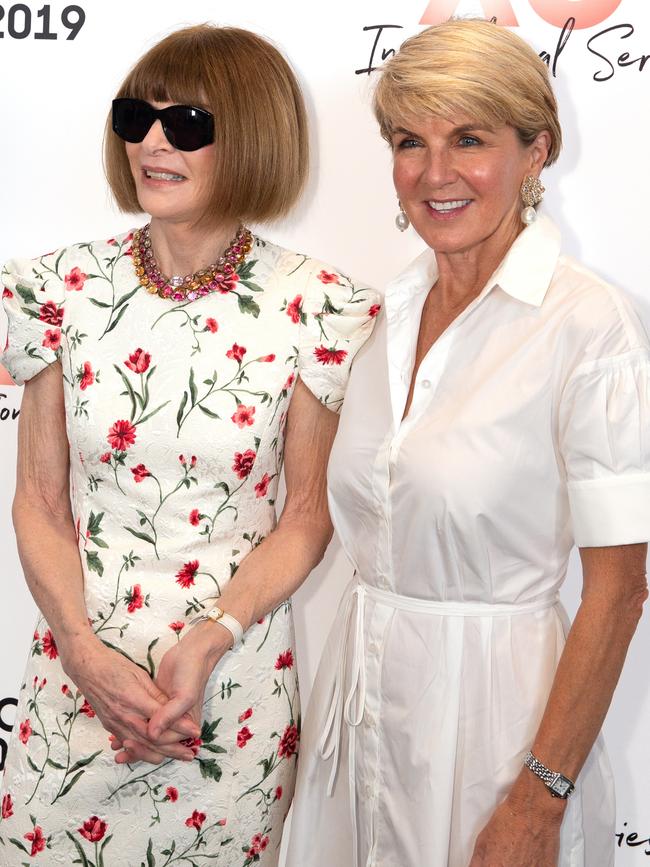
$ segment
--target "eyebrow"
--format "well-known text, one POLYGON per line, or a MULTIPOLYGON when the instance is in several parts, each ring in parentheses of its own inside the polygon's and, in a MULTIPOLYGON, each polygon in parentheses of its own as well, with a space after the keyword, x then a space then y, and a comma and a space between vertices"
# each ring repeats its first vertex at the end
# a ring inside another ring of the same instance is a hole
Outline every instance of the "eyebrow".
MULTIPOLYGON (((483 132, 494 133, 494 128, 487 125, 475 124, 469 123, 453 128, 450 133, 451 136, 462 135, 471 132, 483 132)), ((418 134, 412 131, 402 127, 397 127, 392 130, 392 135, 406 135, 418 138, 418 134)))

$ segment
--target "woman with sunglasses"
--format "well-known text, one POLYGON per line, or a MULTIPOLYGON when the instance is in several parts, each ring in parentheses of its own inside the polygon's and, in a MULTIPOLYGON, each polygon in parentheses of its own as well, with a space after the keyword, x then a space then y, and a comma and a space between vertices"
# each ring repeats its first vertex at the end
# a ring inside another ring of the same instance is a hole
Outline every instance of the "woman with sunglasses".
POLYGON ((106 175, 121 210, 152 215, 146 226, 106 241, 78 244, 31 261, 13 260, 2 271, 10 340, 2 362, 25 389, 21 414, 14 522, 25 575, 40 612, 21 695, 2 789, 1 862, 15 864, 48 849, 43 864, 145 864, 202 863, 204 858, 229 865, 276 865, 282 824, 292 797, 300 718, 289 596, 321 558, 331 534, 325 491, 325 467, 352 357, 369 334, 378 306, 372 293, 330 267, 255 237, 244 225, 285 215, 302 190, 308 162, 306 116, 299 88, 287 62, 269 43, 244 30, 199 26, 172 34, 147 53, 129 74, 114 100, 105 141, 106 175), (278 521, 274 506, 284 457, 288 498, 278 521))

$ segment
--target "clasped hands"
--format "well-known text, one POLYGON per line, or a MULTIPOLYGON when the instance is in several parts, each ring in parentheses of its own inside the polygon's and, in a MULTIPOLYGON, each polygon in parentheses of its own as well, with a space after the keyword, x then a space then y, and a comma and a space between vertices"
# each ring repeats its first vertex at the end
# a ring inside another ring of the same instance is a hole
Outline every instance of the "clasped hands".
POLYGON ((117 652, 108 648, 93 636, 83 646, 71 648, 70 656, 62 652, 64 668, 88 701, 110 737, 112 749, 116 752, 115 760, 118 764, 142 761, 159 764, 167 758, 189 761, 196 755, 192 742, 200 737, 201 730, 202 708, 207 681, 214 667, 231 643, 226 629, 215 629, 214 624, 201 624, 188 632, 184 639, 163 654, 154 680, 141 668, 117 652))

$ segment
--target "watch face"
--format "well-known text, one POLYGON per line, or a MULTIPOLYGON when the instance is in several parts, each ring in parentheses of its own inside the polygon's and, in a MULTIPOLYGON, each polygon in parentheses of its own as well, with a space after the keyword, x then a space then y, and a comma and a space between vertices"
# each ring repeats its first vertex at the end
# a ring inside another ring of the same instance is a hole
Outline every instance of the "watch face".
POLYGON ((571 782, 567 779, 559 775, 558 778, 552 783, 550 787, 555 794, 559 797, 564 798, 569 794, 573 787, 571 782))

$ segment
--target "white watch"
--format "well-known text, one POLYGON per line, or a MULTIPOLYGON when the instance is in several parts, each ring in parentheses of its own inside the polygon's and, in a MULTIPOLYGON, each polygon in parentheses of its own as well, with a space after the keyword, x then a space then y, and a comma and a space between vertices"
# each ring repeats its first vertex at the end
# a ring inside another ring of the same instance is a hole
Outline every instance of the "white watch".
POLYGON ((189 625, 193 625, 202 621, 209 620, 220 624, 230 632, 233 638, 233 643, 230 650, 234 649, 242 642, 244 631, 242 625, 235 617, 226 613, 219 607, 215 606, 207 612, 201 614, 191 620, 189 625))

